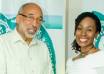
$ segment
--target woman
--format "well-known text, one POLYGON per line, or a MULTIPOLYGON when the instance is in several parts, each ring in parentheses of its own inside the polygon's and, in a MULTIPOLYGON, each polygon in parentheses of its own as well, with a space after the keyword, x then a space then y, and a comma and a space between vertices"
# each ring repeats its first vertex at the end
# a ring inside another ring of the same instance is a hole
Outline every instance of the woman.
POLYGON ((90 12, 85 12, 81 14, 76 18, 75 23, 75 40, 74 40, 72 45, 73 51, 74 49, 77 54, 75 57, 71 58, 68 59, 67 63, 66 67, 67 66, 66 74, 104 74, 104 52, 96 48, 93 43, 94 41, 94 37, 95 39, 100 32, 101 30, 101 25, 100 21, 97 16, 90 12))

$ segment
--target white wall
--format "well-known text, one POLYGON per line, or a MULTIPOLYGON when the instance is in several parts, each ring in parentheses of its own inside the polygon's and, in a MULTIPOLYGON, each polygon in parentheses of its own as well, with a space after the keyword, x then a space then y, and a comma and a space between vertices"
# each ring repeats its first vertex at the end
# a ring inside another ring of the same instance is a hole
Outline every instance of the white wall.
POLYGON ((69 6, 68 4, 69 9, 68 14, 69 12, 68 17, 68 21, 69 19, 68 24, 68 55, 69 57, 73 55, 73 50, 72 52, 71 44, 74 38, 74 24, 75 26, 74 22, 76 17, 80 14, 82 9, 81 10, 82 4, 82 0, 69 0, 69 6))

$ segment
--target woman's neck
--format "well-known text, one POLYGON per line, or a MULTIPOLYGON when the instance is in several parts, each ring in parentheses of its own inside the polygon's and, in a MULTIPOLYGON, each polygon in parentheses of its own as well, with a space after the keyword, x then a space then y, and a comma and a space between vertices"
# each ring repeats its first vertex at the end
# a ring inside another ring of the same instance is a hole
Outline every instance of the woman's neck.
POLYGON ((88 48, 84 48, 82 52, 82 48, 80 54, 72 59, 74 61, 78 59, 86 57, 88 55, 96 52, 100 50, 97 49, 93 46, 92 46, 88 48))
POLYGON ((88 47, 81 47, 80 50, 81 48, 81 53, 84 54, 86 54, 93 50, 97 50, 93 48, 95 48, 94 45, 92 45, 88 47))

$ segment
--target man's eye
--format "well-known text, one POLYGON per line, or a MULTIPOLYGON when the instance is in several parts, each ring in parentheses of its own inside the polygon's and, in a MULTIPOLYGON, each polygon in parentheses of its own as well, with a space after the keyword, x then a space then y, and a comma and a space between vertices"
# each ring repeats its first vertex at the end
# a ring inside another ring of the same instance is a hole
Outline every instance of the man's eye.
POLYGON ((33 17, 29 16, 28 17, 28 18, 33 19, 33 17))

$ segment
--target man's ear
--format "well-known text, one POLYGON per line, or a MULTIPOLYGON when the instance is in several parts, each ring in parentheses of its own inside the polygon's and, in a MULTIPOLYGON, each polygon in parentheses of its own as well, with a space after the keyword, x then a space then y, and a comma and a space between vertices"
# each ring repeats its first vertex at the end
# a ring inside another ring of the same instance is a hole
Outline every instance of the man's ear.
POLYGON ((21 22, 21 18, 23 18, 19 15, 17 15, 16 18, 16 23, 20 23, 21 22))

